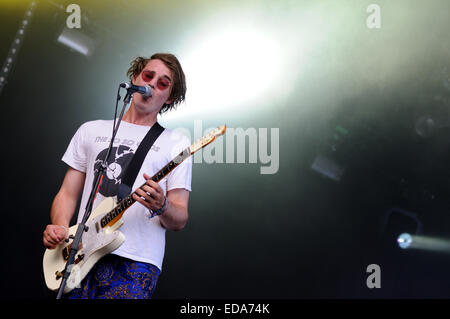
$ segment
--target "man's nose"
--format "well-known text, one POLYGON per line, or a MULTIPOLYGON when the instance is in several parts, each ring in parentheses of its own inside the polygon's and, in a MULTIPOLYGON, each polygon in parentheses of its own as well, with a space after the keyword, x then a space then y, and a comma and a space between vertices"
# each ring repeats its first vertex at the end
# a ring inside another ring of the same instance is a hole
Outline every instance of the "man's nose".
POLYGON ((149 80, 151 81, 146 84, 148 85, 153 89, 154 89, 157 82, 156 78, 151 79, 153 80, 149 80))

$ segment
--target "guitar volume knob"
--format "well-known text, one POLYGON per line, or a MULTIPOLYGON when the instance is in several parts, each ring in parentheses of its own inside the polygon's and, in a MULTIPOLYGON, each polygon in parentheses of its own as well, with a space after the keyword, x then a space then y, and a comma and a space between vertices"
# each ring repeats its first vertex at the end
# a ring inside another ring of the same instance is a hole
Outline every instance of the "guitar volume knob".
POLYGON ((74 239, 74 235, 69 235, 69 237, 65 239, 65 242, 67 243, 71 240, 69 239, 74 239))

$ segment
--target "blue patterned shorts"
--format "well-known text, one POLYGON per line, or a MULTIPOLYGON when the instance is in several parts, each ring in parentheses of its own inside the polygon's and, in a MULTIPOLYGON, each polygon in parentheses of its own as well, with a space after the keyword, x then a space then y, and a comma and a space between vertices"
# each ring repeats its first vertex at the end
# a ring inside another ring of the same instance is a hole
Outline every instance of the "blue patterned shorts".
POLYGON ((98 261, 81 283, 79 289, 78 287, 62 297, 66 299, 150 299, 155 289, 160 272, 160 270, 154 265, 147 263, 138 262, 112 254, 109 254, 98 261))

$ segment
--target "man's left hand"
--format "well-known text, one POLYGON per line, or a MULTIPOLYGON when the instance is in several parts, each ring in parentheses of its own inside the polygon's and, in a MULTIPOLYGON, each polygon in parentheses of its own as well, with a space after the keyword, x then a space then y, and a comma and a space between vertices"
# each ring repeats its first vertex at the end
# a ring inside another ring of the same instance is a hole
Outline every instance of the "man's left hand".
POLYGON ((148 210, 156 211, 162 208, 164 204, 165 198, 163 191, 158 183, 153 181, 150 176, 144 173, 144 177, 146 181, 145 185, 137 189, 133 195, 133 199, 145 206, 148 210))

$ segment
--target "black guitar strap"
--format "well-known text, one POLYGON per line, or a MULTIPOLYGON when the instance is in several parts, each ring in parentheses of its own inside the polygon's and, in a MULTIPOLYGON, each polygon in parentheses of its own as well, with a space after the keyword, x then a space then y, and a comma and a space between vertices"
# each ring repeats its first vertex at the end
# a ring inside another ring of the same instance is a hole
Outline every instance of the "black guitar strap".
POLYGON ((161 126, 157 121, 146 134, 146 135, 138 147, 134 155, 126 169, 120 184, 117 196, 119 202, 120 201, 131 193, 134 182, 145 158, 148 152, 156 140, 164 130, 165 128, 161 126))

